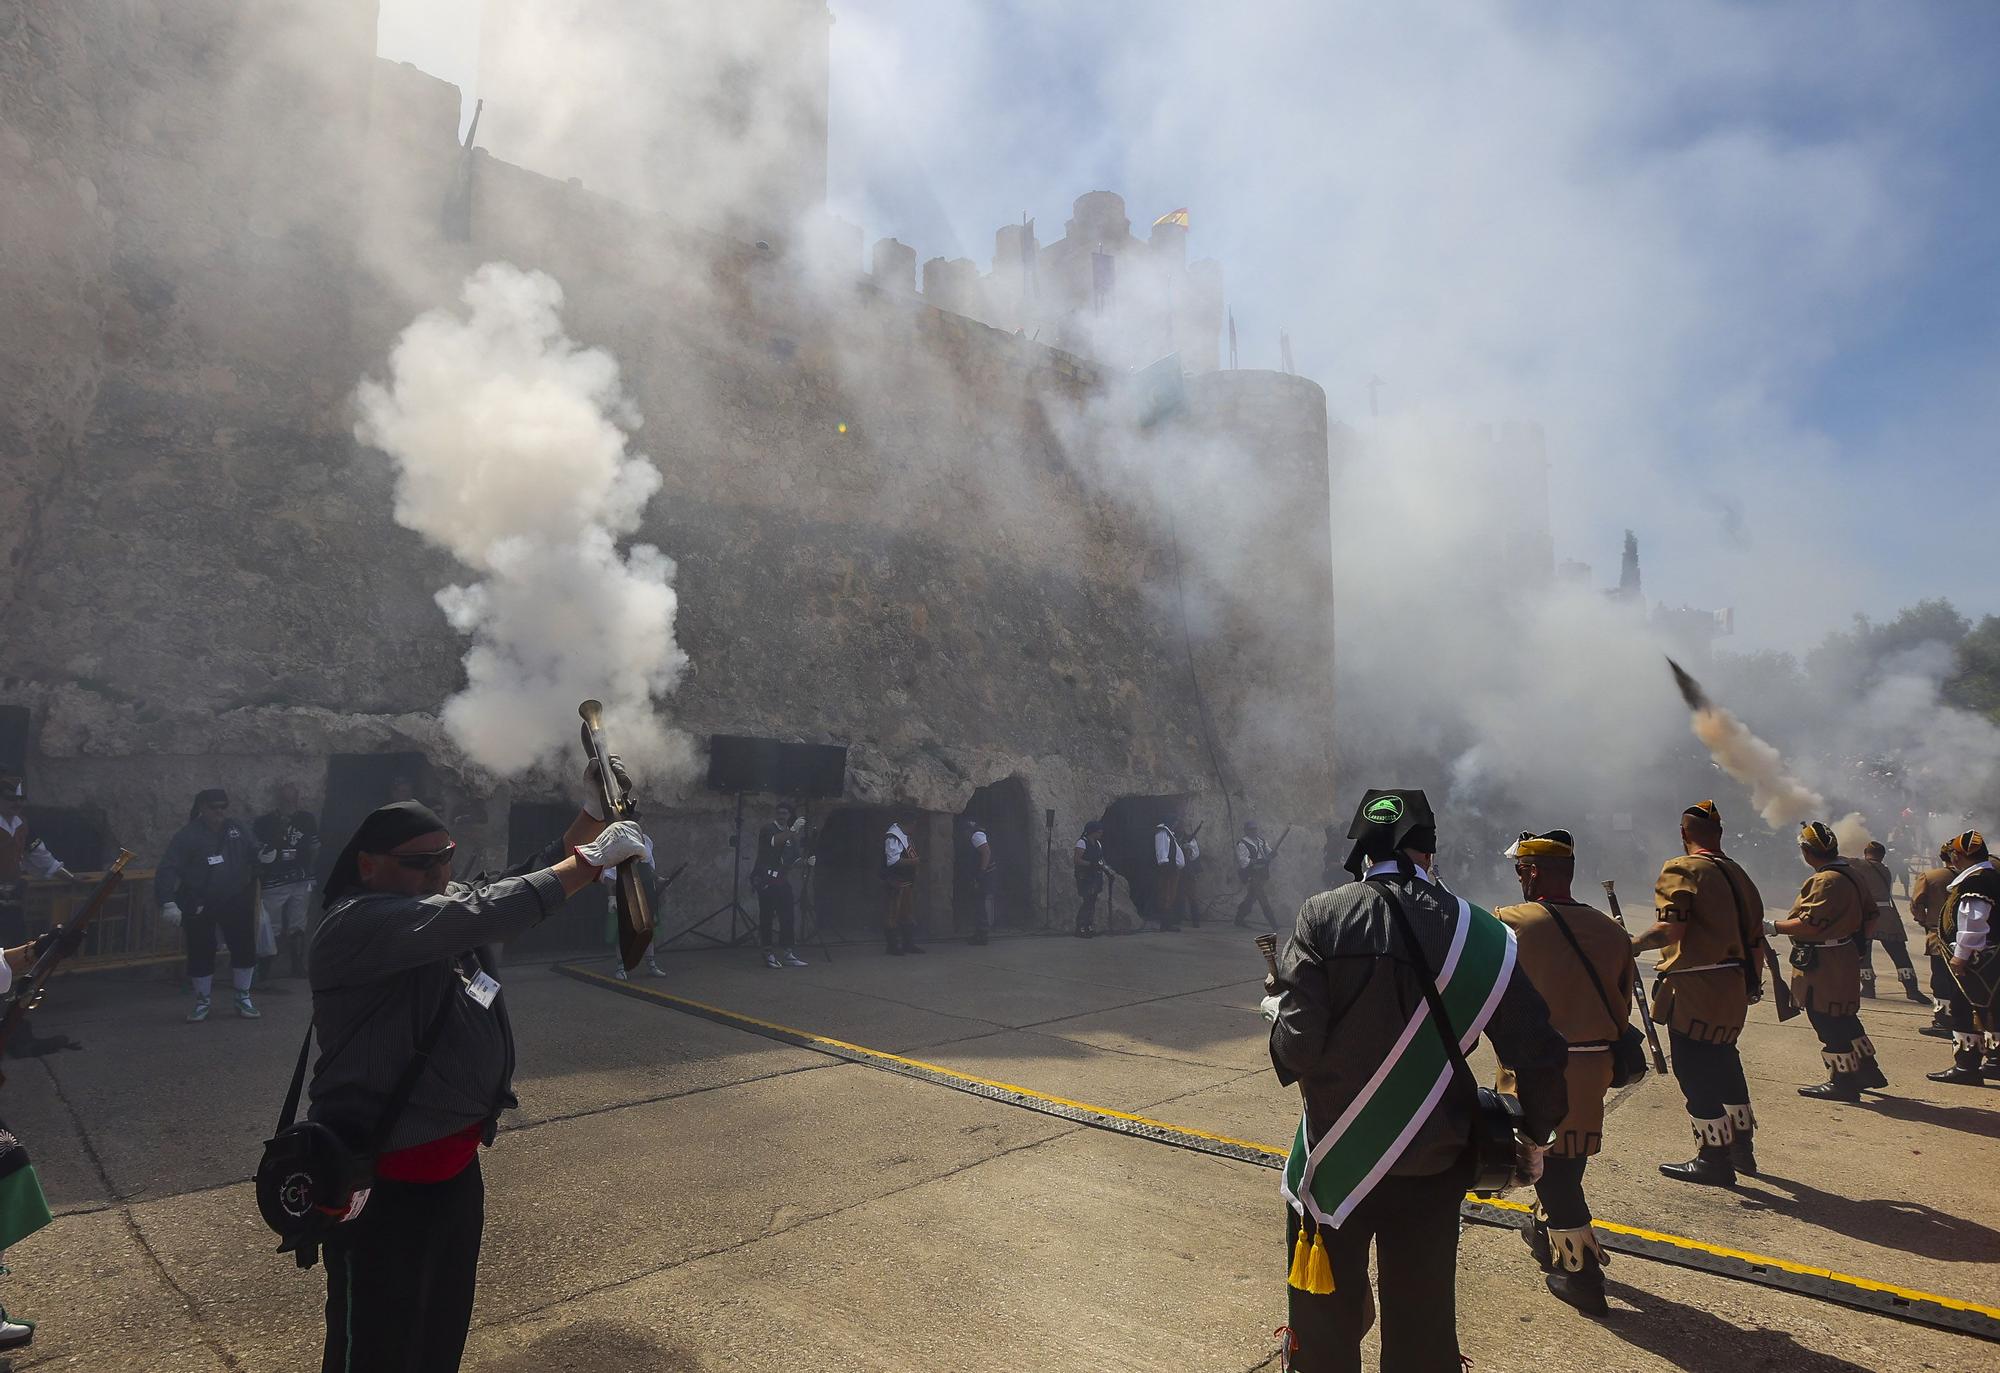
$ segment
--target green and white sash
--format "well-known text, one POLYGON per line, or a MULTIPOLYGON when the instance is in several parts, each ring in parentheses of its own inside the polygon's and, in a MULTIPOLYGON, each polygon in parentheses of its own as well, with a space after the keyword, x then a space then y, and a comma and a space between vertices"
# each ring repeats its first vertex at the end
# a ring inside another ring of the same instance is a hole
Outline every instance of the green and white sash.
MULTIPOLYGON (((1425 1002, 1420 1001, 1386 1059, 1326 1134, 1311 1142, 1303 1113, 1282 1175, 1281 1191, 1294 1210, 1336 1229, 1388 1171, 1429 1117, 1450 1083, 1454 1068, 1425 1002)), ((1471 1052, 1504 992, 1517 955, 1514 933, 1489 911, 1459 899, 1459 916, 1436 982, 1450 1025, 1459 1030, 1461 1052, 1471 1052)))

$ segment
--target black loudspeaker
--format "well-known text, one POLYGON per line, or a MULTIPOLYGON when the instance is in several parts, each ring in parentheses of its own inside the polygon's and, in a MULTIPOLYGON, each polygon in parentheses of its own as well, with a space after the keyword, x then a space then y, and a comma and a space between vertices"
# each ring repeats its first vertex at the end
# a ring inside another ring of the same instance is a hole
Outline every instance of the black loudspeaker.
POLYGON ((16 705, 0 705, 0 772, 19 774, 24 770, 30 729, 30 713, 28 707, 16 705))
POLYGON ((788 743, 759 737, 712 735, 707 786, 723 793, 753 792, 836 800, 845 794, 846 746, 788 743))

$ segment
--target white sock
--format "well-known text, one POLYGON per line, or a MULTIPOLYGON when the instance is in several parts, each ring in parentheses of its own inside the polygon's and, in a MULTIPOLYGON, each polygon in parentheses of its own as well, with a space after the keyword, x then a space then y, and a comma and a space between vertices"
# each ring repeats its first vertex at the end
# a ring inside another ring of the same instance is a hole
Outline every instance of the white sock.
POLYGON ((198 998, 205 1000, 211 997, 213 979, 211 975, 191 976, 194 992, 198 998))
POLYGON ((239 994, 245 994, 250 990, 254 973, 254 968, 232 968, 231 978, 234 989, 239 994))

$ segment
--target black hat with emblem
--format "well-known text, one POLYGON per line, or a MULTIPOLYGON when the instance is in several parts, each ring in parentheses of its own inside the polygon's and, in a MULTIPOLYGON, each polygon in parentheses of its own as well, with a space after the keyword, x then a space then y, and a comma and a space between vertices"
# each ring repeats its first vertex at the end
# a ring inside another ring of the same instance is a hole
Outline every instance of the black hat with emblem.
POLYGON ((1347 837, 1354 842, 1343 868, 1359 881, 1369 859, 1386 860, 1406 849, 1434 853, 1436 846, 1435 818, 1424 791, 1414 788, 1369 789, 1358 806, 1347 837))

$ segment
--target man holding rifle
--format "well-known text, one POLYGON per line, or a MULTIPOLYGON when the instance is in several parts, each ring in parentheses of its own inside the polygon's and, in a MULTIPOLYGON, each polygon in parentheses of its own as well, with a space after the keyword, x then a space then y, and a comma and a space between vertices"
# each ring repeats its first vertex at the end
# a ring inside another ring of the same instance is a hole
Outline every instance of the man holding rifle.
POLYGON ((608 870, 645 855, 646 839, 634 821, 604 822, 602 801, 586 805, 559 841, 495 880, 451 881, 455 844, 443 821, 420 802, 409 800, 381 806, 363 821, 329 874, 309 956, 314 1028, 322 1049, 309 1083, 310 1116, 352 1143, 381 1136, 372 1185, 321 1242, 329 1278, 323 1370, 418 1370, 451 1373, 459 1367, 472 1309, 485 1210, 478 1149, 493 1142, 498 1114, 516 1104, 510 1087, 516 1058, 510 1022, 484 946, 513 938, 543 921, 608 870), (429 1060, 411 1085, 400 1080, 420 1056, 429 1060))
POLYGON ((1235 926, 1244 928, 1253 903, 1257 905, 1270 928, 1275 931, 1277 927, 1268 891, 1275 850, 1262 837, 1259 822, 1253 819, 1244 821, 1243 834, 1235 846, 1235 855, 1244 893, 1235 913, 1235 926))
POLYGON ((1762 997, 1762 899, 1749 875, 1723 852, 1722 821, 1713 800, 1687 807, 1680 820, 1684 854, 1665 863, 1656 884, 1656 924, 1632 940, 1632 952, 1663 949, 1654 995, 1653 1018, 1668 1025, 1673 1072, 1683 1091, 1698 1147, 1696 1157, 1684 1163, 1660 1165, 1663 1176, 1716 1187, 1734 1185, 1738 1170, 1754 1175, 1757 1167, 1753 1149, 1754 1117, 1738 1045, 1750 1004, 1762 997))
MULTIPOLYGON (((1535 1184, 1537 1199, 1526 1238, 1554 1296, 1587 1315, 1608 1315, 1602 1268, 1606 1256, 1593 1230, 1582 1182, 1590 1157, 1601 1151, 1605 1097, 1614 1082, 1614 1047, 1626 1032, 1637 975, 1629 939, 1615 920, 1571 895, 1576 863, 1574 839, 1568 830, 1553 830, 1541 835, 1524 833, 1508 850, 1525 902, 1493 911, 1515 933, 1518 966, 1548 1005, 1550 1023, 1569 1045, 1565 1071, 1569 1103, 1535 1184)), ((1499 1091, 1514 1091, 1514 1074, 1503 1065, 1499 1091)))

